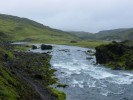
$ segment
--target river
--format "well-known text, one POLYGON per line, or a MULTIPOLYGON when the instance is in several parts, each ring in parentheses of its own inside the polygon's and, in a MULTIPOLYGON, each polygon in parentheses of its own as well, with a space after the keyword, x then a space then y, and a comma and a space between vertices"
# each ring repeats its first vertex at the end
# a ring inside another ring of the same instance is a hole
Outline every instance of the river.
MULTIPOLYGON (((57 69, 57 70, 56 74, 59 79, 59 82, 68 85, 68 87, 64 88, 57 88, 60 90, 65 92, 67 96, 67 100, 133 100, 133 73, 132 71, 112 70, 103 66, 98 64, 98 65, 95 64, 96 62, 95 56, 91 53, 86 54, 88 53, 85 52, 89 49, 79 47, 71 46, 55 45, 52 51, 51 56, 52 54, 51 62, 50 62, 53 68, 57 69)), ((34 52, 44 52, 39 49, 35 49, 37 50, 31 50, 34 52)), ((92 50, 91 48, 90 50, 94 52, 93 48, 92 50)))

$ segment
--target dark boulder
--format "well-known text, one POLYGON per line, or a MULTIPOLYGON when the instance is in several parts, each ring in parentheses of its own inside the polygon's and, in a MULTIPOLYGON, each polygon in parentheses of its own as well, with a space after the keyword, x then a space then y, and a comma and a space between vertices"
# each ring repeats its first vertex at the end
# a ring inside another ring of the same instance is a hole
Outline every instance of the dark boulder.
POLYGON ((57 87, 60 87, 65 88, 69 86, 65 84, 64 84, 58 84, 57 87))
POLYGON ((70 50, 68 49, 63 49, 61 50, 58 51, 70 52, 70 50))
POLYGON ((113 70, 121 70, 121 67, 114 67, 113 70))
POLYGON ((7 55, 9 54, 5 54, 5 59, 7 60, 9 56, 7 55))
POLYGON ((33 45, 32 44, 32 49, 37 49, 37 46, 33 45))
POLYGON ((85 59, 89 60, 94 59, 92 57, 88 57, 85 59))
POLYGON ((96 54, 96 59, 97 63, 104 64, 106 63, 111 59, 113 58, 109 56, 111 55, 108 54, 107 48, 103 46, 100 46, 95 48, 96 49, 96 53, 95 56, 96 54))
POLYGON ((37 75, 34 75, 34 78, 42 80, 43 78, 43 76, 39 74, 35 74, 37 75))
POLYGON ((41 50, 52 50, 52 46, 50 45, 46 45, 42 44, 41 46, 41 50))
POLYGON ((88 53, 92 53, 92 50, 87 50, 88 53))
POLYGON ((71 43, 77 43, 77 41, 73 41, 75 40, 71 41, 69 42, 71 43))

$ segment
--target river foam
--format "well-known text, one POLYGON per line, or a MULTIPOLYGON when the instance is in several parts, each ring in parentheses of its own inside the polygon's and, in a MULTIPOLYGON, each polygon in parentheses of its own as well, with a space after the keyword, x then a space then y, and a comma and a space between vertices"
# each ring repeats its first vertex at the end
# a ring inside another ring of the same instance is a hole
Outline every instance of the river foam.
MULTIPOLYGON (((89 49, 84 48, 68 46, 58 45, 60 46, 56 45, 55 46, 52 53, 51 64, 53 67, 53 68, 57 69, 57 70, 56 74, 59 79, 60 82, 66 84, 70 86, 64 89, 58 88, 63 91, 67 94, 67 100, 90 100, 91 97, 91 100, 125 100, 122 98, 129 98, 126 100, 132 100, 133 96, 132 97, 133 87, 133 73, 130 71, 118 71, 112 70, 101 65, 97 65, 95 64, 96 60, 92 53, 88 54, 86 51, 89 49), (66 50, 66 51, 63 50, 67 49, 66 50), (88 60, 86 59, 89 58, 88 60)), ((39 49, 35 51, 35 52, 39 52, 39 49)), ((41 53, 43 52, 42 50, 41 53)))

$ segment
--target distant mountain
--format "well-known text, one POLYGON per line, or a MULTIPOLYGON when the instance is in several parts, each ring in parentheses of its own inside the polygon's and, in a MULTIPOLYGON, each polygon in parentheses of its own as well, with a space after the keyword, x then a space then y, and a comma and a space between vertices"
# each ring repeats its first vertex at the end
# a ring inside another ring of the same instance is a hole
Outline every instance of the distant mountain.
POLYGON ((19 40, 31 41, 44 42, 49 43, 62 42, 74 40, 78 39, 78 37, 76 37, 72 35, 71 35, 66 32, 60 30, 54 29, 34 21, 26 18, 22 18, 14 16, 8 15, 0 14, 0 39, 5 40, 10 40, 21 41, 19 40))
POLYGON ((119 29, 109 30, 101 31, 96 34, 96 38, 98 39, 105 40, 132 40, 133 38, 133 28, 125 28, 123 29, 119 29))
POLYGON ((93 38, 93 34, 88 32, 80 31, 75 32, 77 31, 72 31, 68 33, 71 34, 80 38, 83 39, 93 38))
POLYGON ((133 40, 133 28, 123 28, 119 29, 107 30, 101 31, 99 32, 94 34, 85 32, 72 32, 70 33, 81 38, 82 39, 97 40, 106 40, 110 41, 117 40, 115 41, 128 40, 133 40))
POLYGON ((100 32, 93 34, 95 33, 83 32, 84 31, 74 32, 76 31, 67 32, 55 29, 49 27, 34 21, 26 18, 22 18, 14 16, 8 15, 0 14, 0 40, 6 40, 21 41, 19 40, 30 41, 40 42, 51 43, 59 43, 64 44, 62 43, 68 42, 74 40, 81 40, 79 39, 86 40, 106 40, 111 41, 115 40, 119 41, 124 40, 133 40, 133 28, 125 28, 109 30, 100 31, 100 32))

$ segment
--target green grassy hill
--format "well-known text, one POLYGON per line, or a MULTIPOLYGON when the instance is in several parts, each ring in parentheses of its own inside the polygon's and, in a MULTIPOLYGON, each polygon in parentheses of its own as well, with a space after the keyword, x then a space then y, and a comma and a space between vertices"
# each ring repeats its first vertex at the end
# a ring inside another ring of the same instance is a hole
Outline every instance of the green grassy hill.
POLYGON ((71 34, 75 36, 85 40, 89 39, 93 39, 95 37, 93 33, 86 32, 82 31, 72 31, 68 33, 71 34))
POLYGON ((96 34, 96 38, 98 39, 105 40, 133 40, 133 28, 122 28, 124 29, 119 29, 109 30, 101 31, 96 34))
POLYGON ((91 40, 107 40, 111 41, 116 40, 121 40, 119 41, 124 40, 133 40, 133 28, 122 28, 124 29, 119 29, 107 30, 101 31, 97 33, 93 34, 88 32, 70 32, 70 34, 72 34, 82 39, 85 39, 88 40, 86 39, 91 40))
POLYGON ((45 26, 41 24, 31 20, 24 18, 17 17, 15 16, 0 14, 0 39, 7 40, 19 41, 22 40, 31 41, 47 43, 63 43, 73 40, 78 40, 78 38, 72 35, 68 34, 66 34, 68 33, 60 30, 53 29, 47 26, 45 26))

